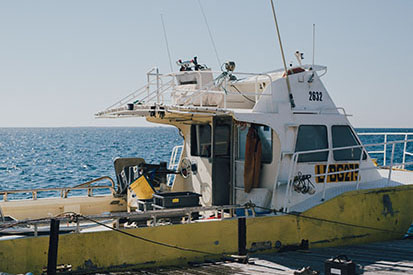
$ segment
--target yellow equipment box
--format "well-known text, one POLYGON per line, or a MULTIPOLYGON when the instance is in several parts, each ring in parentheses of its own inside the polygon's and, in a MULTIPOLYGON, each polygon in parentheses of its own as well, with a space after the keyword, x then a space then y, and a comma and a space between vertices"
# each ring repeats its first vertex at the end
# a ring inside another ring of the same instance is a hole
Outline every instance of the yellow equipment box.
POLYGON ((153 195, 155 192, 154 188, 152 186, 149 181, 148 181, 144 175, 142 175, 137 179, 129 186, 132 191, 136 194, 137 199, 142 200, 152 199, 153 195))

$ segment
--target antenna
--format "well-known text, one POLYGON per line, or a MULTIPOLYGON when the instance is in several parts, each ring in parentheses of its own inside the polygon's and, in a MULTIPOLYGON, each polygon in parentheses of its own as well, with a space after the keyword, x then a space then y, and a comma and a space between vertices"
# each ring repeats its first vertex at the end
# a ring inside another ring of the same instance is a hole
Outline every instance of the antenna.
POLYGON ((208 30, 209 35, 213 48, 215 52, 216 58, 218 63, 218 67, 220 67, 222 65, 219 58, 215 43, 210 29, 209 26, 207 19, 202 6, 200 0, 198 0, 198 3, 200 7, 202 14, 208 30))
POLYGON ((170 69, 172 73, 173 69, 172 64, 170 51, 169 47, 169 43, 168 42, 166 30, 163 18, 163 16, 164 15, 160 14, 161 19, 163 28, 164 36, 166 44, 167 50, 169 61, 170 69))
POLYGON ((312 68, 314 69, 315 52, 315 24, 313 24, 313 49, 312 64, 312 68))
POLYGON ((286 63, 283 49, 281 39, 277 21, 276 16, 273 0, 271 0, 271 3, 273 15, 275 23, 276 30, 278 38, 280 48, 283 62, 285 72, 287 88, 288 90, 291 108, 294 108, 295 106, 295 105, 292 93, 291 94, 291 89, 289 80, 287 67, 286 63))

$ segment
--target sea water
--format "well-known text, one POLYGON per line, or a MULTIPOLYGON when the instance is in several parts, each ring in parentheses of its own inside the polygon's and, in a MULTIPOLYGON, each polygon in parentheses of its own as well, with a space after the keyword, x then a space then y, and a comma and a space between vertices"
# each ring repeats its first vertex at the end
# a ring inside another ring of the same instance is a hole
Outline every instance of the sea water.
MULTIPOLYGON (((144 158, 147 163, 158 163, 162 161, 169 161, 171 152, 174 146, 183 144, 183 140, 175 127, 138 127, 122 128, 118 127, 102 128, 89 128, 0 128, 0 190, 45 188, 58 187, 71 187, 102 176, 109 176, 116 180, 113 164, 115 157, 137 157, 144 158)), ((412 134, 409 138, 413 140, 413 129, 357 129, 358 132, 411 132, 412 134)), ((383 136, 361 136, 362 143, 379 143, 384 142, 383 136)), ((402 145, 396 145, 395 150, 395 162, 401 162, 401 155, 402 145)), ((403 140, 405 136, 389 136, 387 141, 398 140, 403 140)), ((381 163, 383 159, 382 155, 370 155, 381 163)), ((387 161, 390 162, 391 146, 387 147, 387 161)), ((31 197, 31 194, 18 194, 15 198, 31 197)), ((407 146, 407 151, 413 152, 413 142, 407 146)), ((51 194, 46 192, 37 194, 40 198, 51 194)), ((383 150, 382 146, 368 149, 383 150)), ((406 161, 413 161, 413 157, 407 157, 406 161)))
MULTIPOLYGON (((71 187, 102 176, 109 176, 116 180, 113 163, 115 157, 137 157, 144 158, 147 163, 158 163, 162 161, 169 161, 170 155, 174 146, 181 145, 183 141, 176 128, 168 127, 132 127, 128 128, 113 127, 109 128, 0 128, 0 190, 45 188, 58 187, 71 187)), ((31 194, 20 194, 18 198, 31 196, 31 194)), ((39 193, 39 198, 51 193, 39 193)))

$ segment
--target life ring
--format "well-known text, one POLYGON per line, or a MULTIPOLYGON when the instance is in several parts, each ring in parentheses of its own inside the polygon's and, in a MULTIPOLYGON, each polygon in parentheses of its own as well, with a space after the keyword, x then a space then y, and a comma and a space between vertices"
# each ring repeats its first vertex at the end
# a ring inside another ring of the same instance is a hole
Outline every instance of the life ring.
MULTIPOLYGON (((306 70, 300 67, 295 67, 287 70, 288 75, 299 73, 303 72, 306 70)), ((286 73, 284 72, 282 76, 283 78, 286 77, 286 73)))

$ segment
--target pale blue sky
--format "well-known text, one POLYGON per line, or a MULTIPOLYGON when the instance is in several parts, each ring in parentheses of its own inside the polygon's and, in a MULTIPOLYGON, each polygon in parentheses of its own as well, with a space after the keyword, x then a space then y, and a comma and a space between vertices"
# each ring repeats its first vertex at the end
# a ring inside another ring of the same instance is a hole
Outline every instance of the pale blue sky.
MULTIPOLYGON (((122 126, 147 125, 142 119, 96 120, 92 115, 145 83, 145 71, 158 64, 162 72, 170 71, 160 18, 162 12, 165 21, 173 60, 191 58, 197 54, 201 62, 218 69, 216 60, 197 0, 106 1, 94 0, 48 1, 44 0, 8 1, 0 0, 0 127, 57 126, 122 126)), ((356 127, 413 127, 413 81, 411 69, 413 62, 413 1, 401 0, 332 1, 274 0, 287 60, 293 60, 293 53, 297 50, 303 51, 307 62, 311 63, 312 41, 312 24, 316 23, 316 63, 328 66, 328 73, 323 79, 335 103, 354 115, 351 120, 356 127)), ((235 60, 238 71, 261 72, 283 67, 276 39, 269 0, 202 0, 221 60, 235 60)))

